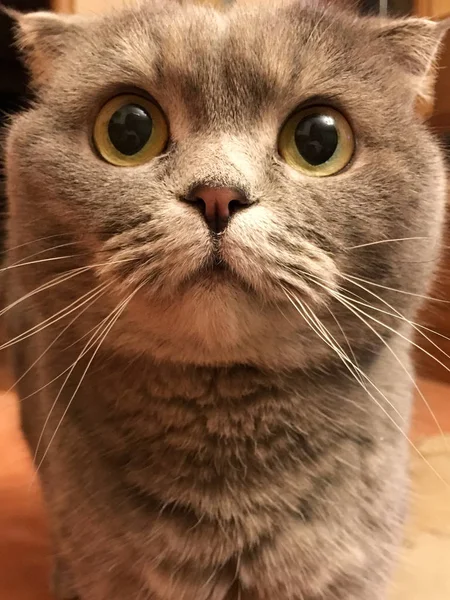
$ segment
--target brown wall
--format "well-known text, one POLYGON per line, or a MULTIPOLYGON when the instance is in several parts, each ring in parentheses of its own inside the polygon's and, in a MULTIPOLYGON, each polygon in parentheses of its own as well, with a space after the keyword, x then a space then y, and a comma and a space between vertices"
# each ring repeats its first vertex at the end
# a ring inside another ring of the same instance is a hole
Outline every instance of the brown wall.
POLYGON ((450 0, 416 0, 415 4, 416 6, 415 13, 421 16, 442 17, 450 13, 450 0))
MULTIPOLYGON (((443 301, 441 302, 431 301, 426 304, 421 316, 421 321, 444 336, 450 338, 450 219, 447 218, 443 255, 431 295, 443 301)), ((450 33, 445 42, 443 51, 438 64, 438 76, 436 84, 436 94, 432 114, 429 120, 430 125, 437 134, 444 136, 450 141, 450 33)), ((423 375, 450 382, 450 372, 431 357, 418 350, 416 355, 419 372, 423 375)), ((450 0, 430 0, 418 3, 426 6, 419 7, 421 16, 425 14, 442 17, 450 14, 450 0)), ((417 342, 446 365, 450 369, 450 360, 431 343, 418 336, 417 342)), ((431 339, 450 357, 450 339, 430 334, 431 339)), ((448 151, 450 168, 450 146, 448 151)))

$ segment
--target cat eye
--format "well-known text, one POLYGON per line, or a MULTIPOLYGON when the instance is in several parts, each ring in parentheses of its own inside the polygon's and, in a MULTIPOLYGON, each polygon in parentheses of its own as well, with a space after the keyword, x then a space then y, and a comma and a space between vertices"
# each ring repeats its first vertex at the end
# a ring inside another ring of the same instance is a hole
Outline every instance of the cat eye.
POLYGON ((93 138, 95 146, 100 155, 108 162, 117 166, 136 166, 147 162, 159 155, 165 148, 168 138, 168 127, 164 116, 160 108, 151 100, 135 94, 125 94, 113 98, 104 105, 96 119, 93 134, 93 138))
POLYGON ((350 161, 353 155, 355 147, 355 142, 352 128, 344 116, 334 108, 323 106, 316 106, 303 109, 291 115, 282 128, 279 138, 279 152, 289 166, 310 176, 324 177, 336 174, 344 168, 350 161))

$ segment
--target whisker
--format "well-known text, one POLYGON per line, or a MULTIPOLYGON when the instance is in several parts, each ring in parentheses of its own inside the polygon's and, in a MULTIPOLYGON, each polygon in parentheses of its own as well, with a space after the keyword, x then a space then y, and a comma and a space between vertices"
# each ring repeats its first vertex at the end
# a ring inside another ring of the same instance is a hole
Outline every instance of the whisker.
POLYGON ((358 362, 355 354, 348 338, 348 337, 345 332, 339 321, 330 308, 327 306, 326 308, 338 327, 342 334, 345 340, 353 359, 354 364, 358 367, 358 362))
POLYGON ((418 386, 415 379, 392 348, 376 330, 373 326, 372 326, 358 313, 363 311, 355 307, 352 308, 351 303, 343 299, 340 294, 333 294, 343 305, 357 317, 378 337, 393 356, 404 371, 413 385, 416 391, 424 403, 429 413, 436 425, 440 434, 447 444, 449 443, 441 426, 433 410, 418 386))
MULTIPOLYGON (((412 328, 431 344, 445 356, 450 359, 450 355, 446 352, 426 334, 421 330, 423 329, 450 341, 450 338, 432 329, 415 322, 407 318, 401 313, 381 297, 360 285, 368 293, 374 296, 385 304, 395 312, 395 313, 388 311, 372 305, 366 302, 364 302, 361 296, 350 292, 352 295, 362 299, 362 300, 357 300, 343 293, 342 296, 352 303, 360 305, 375 311, 397 319, 409 324, 412 328)), ((357 285, 355 282, 353 285, 357 285)))
POLYGON ((443 303, 450 304, 450 301, 445 300, 415 293, 383 285, 363 278, 350 275, 346 273, 342 275, 344 275, 352 281, 356 280, 370 285, 398 293, 407 295, 431 301, 443 303))
MULTIPOLYGON (((63 233, 59 234, 54 234, 47 236, 42 237, 26 242, 13 246, 9 246, 6 250, 0 253, 0 258, 8 253, 16 250, 22 248, 48 240, 56 238, 63 238, 68 236, 68 233, 63 233)), ((105 232, 101 230, 90 230, 89 233, 99 235, 104 235, 105 232)), ((72 244, 74 245, 82 243, 82 237, 73 241, 67 243, 67 245, 72 244)))
MULTIPOLYGON (((62 377, 70 370, 74 364, 73 362, 59 374, 51 380, 33 392, 24 397, 19 398, 20 403, 26 400, 35 395, 62 377)), ((65 348, 68 349, 81 341, 85 338, 89 336, 92 332, 96 333, 101 327, 104 323, 104 319, 100 324, 93 327, 76 341, 70 344, 65 348)), ((91 345, 89 341, 86 345, 80 354, 79 359, 85 356, 93 346, 96 340, 94 340, 91 345)), ((84 310, 76 316, 74 320, 78 318, 84 310)))
MULTIPOLYGON (((73 319, 70 322, 37 360, 41 358, 59 338, 97 299, 103 295, 112 284, 112 282, 105 284, 101 284, 80 298, 74 303, 70 304, 67 308, 71 308, 73 304, 78 303, 70 313, 88 303, 86 307, 73 319), (81 302, 88 294, 92 294, 85 302, 81 302)), ((51 285, 47 283, 11 304, 11 305, 0 311, 0 315, 12 308, 18 303, 24 300, 35 293, 42 291, 67 280, 63 274, 51 282, 51 285)), ((20 403, 35 395, 50 385, 65 374, 71 367, 71 365, 50 381, 26 396, 19 399, 20 403)), ((45 328, 41 328, 25 336, 34 328, 17 336, 0 347, 0 349, 6 349, 10 346, 23 340, 40 331, 45 328)), ((100 263, 86 267, 75 269, 77 275, 80 270, 84 272, 89 269, 94 267, 124 262, 127 262, 127 260, 110 261, 107 263, 100 263)), ((35 364, 34 362, 29 369, 12 385, 8 391, 12 390, 35 364)), ((93 331, 99 327, 97 325, 81 337, 79 341, 86 337, 93 331)), ((47 320, 51 319, 64 311, 64 308, 47 320)), ((47 325, 48 327, 61 319, 57 319, 47 325)), ((37 328, 45 322, 43 322, 34 327, 37 328)), ((62 318, 67 315, 62 315, 62 318)), ((89 347, 86 352, 90 349, 89 347)))
MULTIPOLYGON (((105 248, 100 248, 95 250, 79 252, 73 254, 61 256, 49 257, 48 259, 36 261, 30 261, 29 259, 39 255, 54 251, 56 249, 71 245, 75 245, 80 242, 76 241, 52 247, 47 248, 23 258, 0 269, 0 273, 6 271, 23 266, 38 264, 42 262, 49 262, 53 260, 66 260, 76 258, 80 258, 88 256, 99 255, 105 253, 110 255, 112 250, 105 248)), ((2 254, 7 254, 8 250, 2 254)))
POLYGON ((0 316, 1 316, 21 302, 22 302, 36 294, 51 288, 72 278, 79 274, 87 273, 91 269, 103 266, 126 262, 128 262, 133 259, 123 259, 121 260, 104 262, 75 268, 59 275, 50 281, 43 284, 37 288, 18 299, 0 311, 0 316))
MULTIPOLYGON (((353 363, 337 341, 308 306, 309 313, 313 317, 309 316, 309 323, 311 327, 310 321, 312 317, 316 323, 316 326, 324 337, 324 341, 333 349, 344 362, 357 381, 359 382, 359 379, 355 375, 354 370, 362 376, 380 395, 389 405, 392 409, 400 418, 404 423, 406 420, 396 407, 390 401, 386 396, 374 383, 360 367, 353 363)), ((297 303, 301 303, 303 311, 303 317, 305 318, 306 309, 307 305, 294 295, 294 297, 297 303)), ((365 385, 363 385, 364 389, 369 393, 365 385)), ((285 292, 290 293, 284 288, 283 288, 285 292)))
MULTIPOLYGON (((109 314, 110 321, 102 332, 100 340, 83 373, 55 429, 36 469, 36 477, 60 428, 63 421, 68 412, 73 401, 88 371, 104 340, 137 292, 144 286, 146 282, 144 282, 139 286, 112 312, 112 320, 109 314)), ((43 436, 43 432, 49 420, 52 409, 50 409, 38 442, 35 453, 35 461, 37 456, 39 446, 43 436)), ((73 370, 78 362, 78 359, 69 373, 54 402, 52 408, 56 405, 56 403, 61 394, 64 387, 73 370)))
POLYGON ((68 234, 62 233, 60 234, 54 234, 49 236, 45 236, 40 238, 14 246, 8 248, 8 252, 37 243, 43 241, 44 241, 58 237, 63 237, 67 235, 68 234))
POLYGON ((111 319, 111 316, 116 314, 117 305, 110 314, 97 325, 94 332, 82 350, 77 358, 67 370, 68 373, 48 413, 43 425, 35 450, 33 460, 34 464, 37 460, 37 456, 44 433, 54 409, 70 376, 73 372, 82 357, 84 357, 86 353, 97 341, 100 338, 101 334, 99 334, 98 338, 94 339, 103 326, 107 326, 106 322, 111 319))
POLYGON ((54 262, 68 259, 77 257, 79 255, 68 255, 64 256, 60 256, 41 259, 34 261, 17 263, 17 264, 10 265, 1 269, 0 268, 0 273, 3 272, 21 267, 39 264, 50 262, 54 262))
MULTIPOLYGON (((444 350, 422 331, 423 330, 427 331, 437 336, 450 341, 450 337, 447 336, 438 331, 424 325, 408 319, 399 311, 384 299, 373 291, 369 289, 361 284, 351 280, 347 277, 350 277, 341 273, 341 277, 352 285, 360 288, 377 299, 397 314, 393 314, 378 307, 360 302, 365 298, 346 288, 340 288, 353 297, 358 298, 360 304, 365 305, 375 311, 380 312, 405 321, 412 325, 414 329, 448 358, 450 357, 444 350)), ((321 281, 327 283, 326 279, 300 269, 294 269, 290 268, 289 270, 295 274, 302 274, 316 282, 321 281)), ((352 297, 351 300, 357 302, 352 297)))
MULTIPOLYGON (((112 282, 107 284, 101 284, 91 291, 90 301, 64 328, 53 340, 46 349, 40 355, 14 383, 10 387, 5 393, 7 394, 13 390, 47 353, 66 331, 73 325, 76 320, 90 308, 99 298, 103 296, 106 291, 112 284, 112 282)), ((25 398, 20 398, 21 403, 25 398)), ((38 391, 41 391, 45 385, 38 391)))
POLYGON ((80 267, 65 273, 61 274, 56 277, 49 282, 43 284, 34 290, 26 294, 20 298, 16 300, 6 307, 0 311, 0 316, 4 315, 7 312, 16 306, 21 302, 26 300, 34 295, 46 290, 54 286, 64 282, 74 277, 78 274, 86 272, 90 268, 86 267, 80 267))
MULTIPOLYGON (((427 459, 420 450, 398 424, 389 413, 369 390, 364 386, 363 388, 375 402, 379 408, 383 411, 395 427, 406 440, 406 441, 436 476, 446 487, 450 489, 450 485, 439 473, 427 459)), ((312 327, 313 331, 336 352, 335 347, 327 341, 326 337, 322 337, 320 333, 316 329, 312 327)), ((344 363, 351 362, 348 356, 342 350, 342 357, 339 351, 338 355, 344 363)), ((295 305, 289 295, 287 294, 288 299, 295 305)), ((375 389, 380 393, 380 392, 375 385, 375 389)), ((322 325, 324 330, 327 331, 323 324, 322 325)), ((302 302, 297 298, 295 299, 299 302, 302 302)), ((316 320, 320 321, 316 316, 316 320)))
POLYGON ((344 248, 349 251, 362 248, 381 244, 392 243, 400 242, 405 241, 422 240, 429 239, 429 236, 416 236, 412 237, 397 238, 389 239, 383 239, 375 241, 344 248))
POLYGON ((447 439, 438 420, 429 403, 418 386, 415 380, 392 349, 378 332, 358 314, 352 308, 363 314, 368 315, 356 307, 355 303, 363 305, 371 309, 378 310, 394 317, 398 318, 407 323, 422 335, 440 350, 445 355, 449 357, 444 351, 427 336, 416 327, 414 323, 402 315, 398 310, 393 307, 382 298, 359 284, 354 283, 386 304, 398 314, 393 314, 366 303, 355 300, 340 292, 336 292, 328 286, 318 282, 316 276, 311 276, 317 282, 315 283, 324 289, 357 317, 377 336, 394 356, 409 378, 436 425, 441 436, 447 439))
MULTIPOLYGON (((18 265, 35 257, 58 249, 72 245, 73 245, 77 242, 66 242, 68 243, 61 244, 47 248, 41 250, 10 264, 9 267, 11 268, 14 266, 18 265)), ((7 269, 2 269, 5 270, 7 269)))
POLYGON ((6 349, 17 343, 18 343, 36 334, 66 317, 89 301, 89 297, 92 291, 89 291, 79 298, 50 317, 49 317, 40 323, 32 327, 25 332, 22 333, 0 346, 0 350, 6 349), (83 299, 87 297, 87 301, 83 299), (83 303, 79 301, 84 300, 83 303))
MULTIPOLYGON (((385 323, 381 321, 359 309, 364 314, 373 321, 376 322, 404 339, 408 342, 431 358, 435 361, 446 370, 450 373, 450 368, 443 363, 442 361, 422 347, 414 341, 409 339, 395 329, 391 327, 385 323)), ((436 344, 424 334, 422 334, 425 338, 429 340, 434 346, 436 344)), ((445 352, 437 346, 443 354, 447 356, 445 352)), ((413 325, 409 320, 405 318, 406 322, 407 322, 413 325)))

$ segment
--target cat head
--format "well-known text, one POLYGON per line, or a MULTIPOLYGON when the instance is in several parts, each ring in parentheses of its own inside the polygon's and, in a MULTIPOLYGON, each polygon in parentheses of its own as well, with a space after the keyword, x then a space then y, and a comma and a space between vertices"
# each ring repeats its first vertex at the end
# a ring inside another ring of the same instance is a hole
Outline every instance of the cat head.
MULTIPOLYGON (((7 146, 12 237, 17 244, 60 233, 76 240, 78 266, 93 264, 92 279, 111 283, 109 293, 117 299, 134 295, 122 318, 134 332, 129 345, 151 348, 163 357, 187 360, 193 353, 200 362, 264 360, 284 352, 295 361, 311 352, 312 331, 304 338, 309 309, 323 318, 334 308, 355 340, 361 327, 355 315, 338 303, 336 294, 353 289, 357 278, 415 293, 423 292, 438 248, 445 188, 442 160, 435 143, 415 112, 417 98, 429 96, 431 67, 447 25, 419 19, 391 20, 364 18, 350 12, 307 0, 232 7, 222 12, 206 6, 154 0, 102 16, 16 15, 18 39, 31 72, 37 98, 33 106, 12 123, 7 146), (415 238, 409 242, 374 243, 399 238, 415 238)), ((388 299, 408 315, 414 299, 398 294, 388 299)))

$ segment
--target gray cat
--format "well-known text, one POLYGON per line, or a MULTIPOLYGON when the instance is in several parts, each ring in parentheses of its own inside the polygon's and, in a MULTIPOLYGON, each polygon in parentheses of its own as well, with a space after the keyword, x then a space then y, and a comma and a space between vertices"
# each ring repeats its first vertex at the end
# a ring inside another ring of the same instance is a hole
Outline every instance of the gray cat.
POLYGON ((10 203, 7 276, 9 329, 21 402, 23 428, 34 457, 50 515, 56 557, 55 584, 57 599, 103 600, 380 600, 385 598, 406 511, 408 432, 413 382, 410 349, 415 317, 438 255, 445 197, 445 174, 440 150, 416 112, 417 100, 430 95, 431 66, 449 22, 364 18, 342 9, 307 0, 257 6, 235 5, 222 12, 208 7, 151 0, 107 16, 16 15, 18 39, 32 73, 38 99, 32 108, 14 119, 7 139, 7 172, 10 203))

